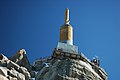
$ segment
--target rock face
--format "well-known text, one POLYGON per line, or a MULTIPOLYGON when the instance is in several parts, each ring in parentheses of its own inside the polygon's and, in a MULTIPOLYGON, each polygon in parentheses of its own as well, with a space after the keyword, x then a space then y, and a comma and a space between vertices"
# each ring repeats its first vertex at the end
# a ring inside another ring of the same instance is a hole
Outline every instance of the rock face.
MULTIPOLYGON (((62 60, 58 59, 54 59, 53 61, 52 59, 50 65, 46 67, 47 66, 42 67, 42 68, 38 73, 36 77, 36 80, 104 80, 104 79, 103 79, 93 70, 91 65, 85 62, 80 60, 66 59, 60 59, 62 60)), ((108 80, 106 78, 105 80, 108 80)))
MULTIPOLYGON (((27 68, 26 66, 26 68, 23 66, 19 64, 17 64, 17 62, 18 61, 21 59, 18 59, 18 57, 11 58, 11 60, 6 57, 2 54, 0 54, 0 80, 27 80, 31 79, 31 76, 27 68), (17 61, 16 62, 13 60, 17 60, 17 61)), ((25 66, 28 65, 27 63, 25 66)))
POLYGON ((28 58, 27 60, 26 51, 23 49, 21 49, 13 56, 8 59, 7 57, 2 54, 0 54, 0 80, 108 80, 107 77, 107 75, 104 70, 100 67, 99 62, 99 60, 95 59, 91 61, 90 61, 82 54, 77 54, 64 52, 60 50, 55 49, 53 52, 52 56, 44 58, 36 59, 33 65, 30 65, 28 58))
POLYGON ((10 60, 19 65, 27 68, 28 69, 32 68, 31 67, 31 66, 28 59, 26 55, 26 53, 25 49, 20 49, 22 50, 19 50, 16 54, 9 58, 10 60))
MULTIPOLYGON (((34 64, 35 67, 38 72, 36 76, 36 80, 107 80, 107 76, 105 72, 98 66, 94 64, 87 59, 83 56, 82 55, 80 59, 74 59, 70 57, 65 56, 66 55, 62 53, 64 52, 61 52, 64 56, 57 56, 53 58, 54 57, 42 59, 36 60, 36 62, 34 64)), ((57 53, 56 51, 55 53, 57 53)))

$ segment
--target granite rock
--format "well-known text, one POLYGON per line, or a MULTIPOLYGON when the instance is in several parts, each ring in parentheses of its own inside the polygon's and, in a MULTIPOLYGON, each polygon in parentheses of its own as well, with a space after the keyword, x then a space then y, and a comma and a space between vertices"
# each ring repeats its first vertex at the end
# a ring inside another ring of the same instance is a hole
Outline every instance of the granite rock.
POLYGON ((36 75, 35 79, 38 80, 108 80, 107 78, 107 74, 105 72, 99 65, 100 64, 93 61, 92 62, 86 57, 81 53, 82 54, 76 54, 72 53, 74 54, 64 52, 59 50, 55 50, 53 53, 52 57, 49 59, 45 59, 47 58, 40 59, 36 60, 33 66, 35 67, 35 69, 38 73, 36 75))
POLYGON ((52 55, 52 56, 44 58, 41 58, 37 60, 35 60, 34 64, 31 66, 28 59, 27 58, 26 52, 23 48, 22 50, 19 50, 15 55, 10 58, 8 58, 2 54, 0 54, 0 80, 34 80, 108 80, 107 77, 107 75, 103 69, 97 64, 95 63, 94 65, 94 61, 89 61, 82 53, 81 55, 75 54, 71 55, 67 53, 61 52, 52 55))
POLYGON ((30 63, 27 57, 25 49, 22 49, 18 51, 17 50, 16 54, 9 58, 9 59, 20 66, 22 66, 26 68, 30 71, 31 67, 30 63))
POLYGON ((36 77, 36 80, 104 80, 93 70, 91 65, 87 63, 80 60, 66 59, 61 59, 63 60, 56 59, 51 65, 51 62, 49 67, 44 66, 38 73, 36 77))
POLYGON ((0 54, 0 80, 27 80, 31 79, 31 76, 27 68, 25 68, 25 67, 18 64, 10 60, 5 56, 2 54, 0 54))
POLYGON ((0 80, 10 80, 4 76, 0 74, 0 80))

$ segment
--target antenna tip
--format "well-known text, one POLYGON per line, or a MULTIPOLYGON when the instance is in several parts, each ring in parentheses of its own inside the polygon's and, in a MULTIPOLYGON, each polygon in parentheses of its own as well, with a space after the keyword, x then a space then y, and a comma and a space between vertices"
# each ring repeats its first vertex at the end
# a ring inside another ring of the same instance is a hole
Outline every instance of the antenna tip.
POLYGON ((66 8, 66 11, 69 11, 69 8, 66 8))
POLYGON ((69 22, 69 10, 70 9, 66 8, 65 15, 65 23, 69 24, 70 20, 69 22))

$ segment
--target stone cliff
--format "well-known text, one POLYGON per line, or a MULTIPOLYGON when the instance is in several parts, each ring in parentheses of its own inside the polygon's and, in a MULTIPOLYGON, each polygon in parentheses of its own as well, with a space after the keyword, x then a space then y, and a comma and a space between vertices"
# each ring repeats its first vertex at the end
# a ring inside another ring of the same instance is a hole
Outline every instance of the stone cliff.
POLYGON ((107 74, 105 72, 94 60, 90 61, 81 53, 82 54, 67 53, 60 50, 55 49, 53 52, 54 53, 50 56, 45 58, 41 58, 34 61, 33 65, 30 64, 28 59, 26 55, 26 51, 23 49, 21 49, 13 56, 9 58, 8 58, 2 54, 0 54, 0 80, 108 80, 107 78, 107 74))
POLYGON ((76 54, 66 53, 58 50, 54 50, 53 55, 50 57, 46 58, 42 58, 35 61, 34 66, 36 70, 37 71, 38 71, 37 75, 36 76, 36 80, 107 80, 107 75, 103 69, 98 65, 93 62, 88 60, 82 53, 80 54, 76 54))
POLYGON ((21 50, 15 54, 15 56, 9 59, 2 54, 0 54, 0 80, 28 80, 32 77, 31 76, 26 66, 22 66, 20 65, 24 63, 24 60, 21 64, 17 63, 19 64, 16 63, 20 61, 24 58, 25 52, 24 54, 25 50, 23 49, 21 50))

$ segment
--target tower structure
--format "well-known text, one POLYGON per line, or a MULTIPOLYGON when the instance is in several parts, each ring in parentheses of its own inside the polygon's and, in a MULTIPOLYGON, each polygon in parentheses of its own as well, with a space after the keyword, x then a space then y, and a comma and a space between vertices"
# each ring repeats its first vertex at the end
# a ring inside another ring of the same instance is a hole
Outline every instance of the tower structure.
POLYGON ((34 63, 34 67, 36 71, 39 71, 36 76, 36 80, 108 80, 107 75, 104 70, 100 67, 100 60, 97 59, 99 58, 96 58, 90 61, 85 55, 81 52, 78 53, 78 47, 73 44, 73 28, 70 24, 69 15, 69 10, 68 7, 65 11, 65 18, 64 23, 60 28, 60 38, 58 43, 57 48, 55 48, 51 56, 45 58, 41 58, 35 61, 34 63))
POLYGON ((70 24, 69 16, 70 12, 69 14, 69 10, 67 7, 65 11, 64 23, 60 28, 60 38, 57 48, 62 50, 66 52, 73 53, 78 53, 78 47, 74 45, 73 44, 73 28, 70 24))
POLYGON ((67 8, 65 12, 65 19, 64 23, 65 21, 64 25, 61 26, 60 31, 60 42, 65 43, 72 45, 73 45, 73 29, 71 25, 68 23, 70 23, 69 16, 69 9, 67 8))

